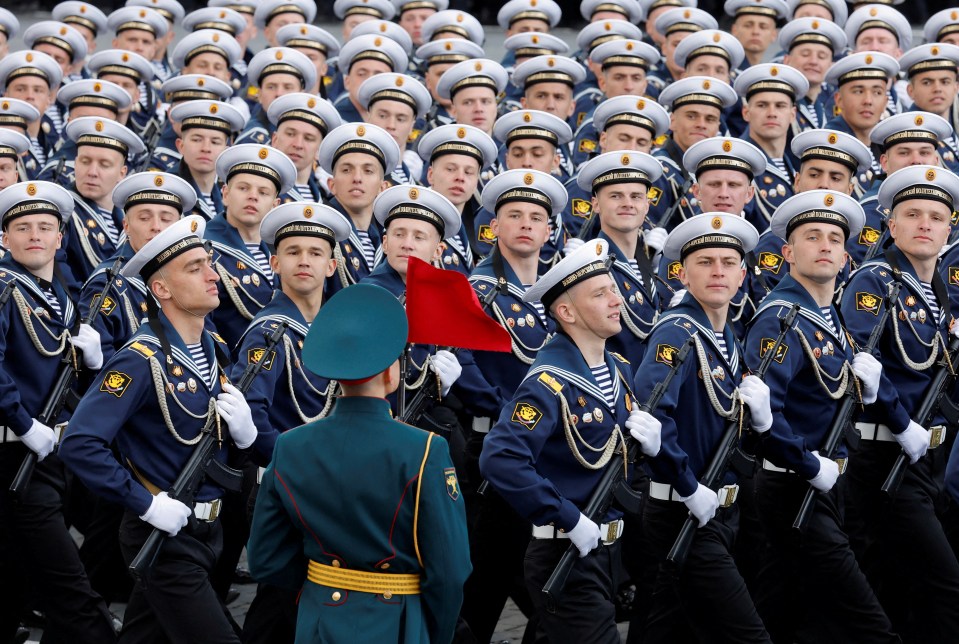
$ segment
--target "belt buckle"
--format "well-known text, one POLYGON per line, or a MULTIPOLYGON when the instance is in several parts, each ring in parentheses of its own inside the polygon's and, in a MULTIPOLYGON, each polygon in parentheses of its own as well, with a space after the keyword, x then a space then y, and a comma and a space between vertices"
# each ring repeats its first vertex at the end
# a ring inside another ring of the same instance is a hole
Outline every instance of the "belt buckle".
POLYGON ((718 494, 720 502, 720 508, 728 508, 734 504, 738 495, 739 486, 735 484, 724 486, 718 490, 718 494))
POLYGON ((615 542, 619 535, 619 530, 620 522, 619 520, 613 521, 607 524, 607 532, 606 537, 604 540, 604 544, 608 545, 615 542))
POLYGON ((208 503, 210 507, 209 516, 206 520, 208 522, 214 522, 218 517, 219 513, 221 509, 222 499, 216 499, 208 503))
POLYGON ((844 473, 848 464, 848 458, 838 458, 834 460, 838 467, 840 476, 844 473))
POLYGON ((58 445, 62 439, 67 427, 68 422, 62 422, 57 424, 52 428, 54 432, 55 438, 55 444, 58 445))
POLYGON ((938 425, 936 426, 930 427, 930 442, 929 449, 934 449, 940 446, 945 441, 946 435, 946 425, 938 425))

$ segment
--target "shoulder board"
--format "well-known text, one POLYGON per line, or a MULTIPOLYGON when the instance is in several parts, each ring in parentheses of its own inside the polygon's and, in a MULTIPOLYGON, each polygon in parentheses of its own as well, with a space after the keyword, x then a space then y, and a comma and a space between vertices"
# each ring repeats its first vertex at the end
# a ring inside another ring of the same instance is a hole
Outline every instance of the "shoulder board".
POLYGON ((227 344, 225 340, 218 334, 217 333, 212 331, 208 331, 209 334, 217 343, 225 345, 227 344))
POLYGON ((630 364, 630 363, 625 357, 620 354, 619 353, 610 351, 610 355, 620 362, 626 364, 630 364))
POLYGON ((541 372, 537 378, 537 381, 555 394, 561 392, 563 388, 563 384, 550 374, 546 372, 541 372))
POLYGON ((149 358, 155 355, 156 351, 155 351, 145 344, 139 341, 134 341, 130 342, 126 347, 140 353, 144 358, 149 358))

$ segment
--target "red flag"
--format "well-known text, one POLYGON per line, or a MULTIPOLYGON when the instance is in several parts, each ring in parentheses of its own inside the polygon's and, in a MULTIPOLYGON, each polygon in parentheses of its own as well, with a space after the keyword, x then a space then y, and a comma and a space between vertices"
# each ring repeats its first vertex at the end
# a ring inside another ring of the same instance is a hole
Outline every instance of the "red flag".
POLYGON ((476 295, 465 276, 457 271, 440 269, 413 257, 409 257, 407 273, 406 309, 409 326, 408 342, 412 343, 429 344, 479 350, 507 352, 511 351, 510 334, 484 312, 476 295))

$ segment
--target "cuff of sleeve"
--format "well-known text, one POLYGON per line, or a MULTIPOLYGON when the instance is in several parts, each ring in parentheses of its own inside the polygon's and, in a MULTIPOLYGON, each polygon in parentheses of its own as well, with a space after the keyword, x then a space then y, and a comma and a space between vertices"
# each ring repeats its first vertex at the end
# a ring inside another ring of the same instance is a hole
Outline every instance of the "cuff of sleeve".
POLYGON ((136 513, 141 518, 149 509, 153 500, 153 495, 142 486, 135 485, 127 507, 136 513))
POLYGON ((797 472, 802 478, 808 481, 818 475, 821 466, 818 459, 810 452, 806 452, 803 456, 802 464, 801 465, 797 472))
POLYGON ((682 476, 681 480, 674 486, 680 495, 685 498, 692 496, 698 488, 699 482, 694 478, 690 472, 686 472, 686 474, 682 476))
POLYGON ((895 408, 890 415, 890 428, 894 434, 899 434, 906 430, 912 420, 909 415, 902 406, 897 403, 895 408))
POLYGON ((568 532, 575 527, 579 520, 581 512, 572 502, 564 499, 560 508, 560 516, 556 526, 568 532))
POLYGON ((9 425, 17 436, 21 437, 27 433, 33 426, 33 419, 21 406, 14 415, 10 418, 9 425))

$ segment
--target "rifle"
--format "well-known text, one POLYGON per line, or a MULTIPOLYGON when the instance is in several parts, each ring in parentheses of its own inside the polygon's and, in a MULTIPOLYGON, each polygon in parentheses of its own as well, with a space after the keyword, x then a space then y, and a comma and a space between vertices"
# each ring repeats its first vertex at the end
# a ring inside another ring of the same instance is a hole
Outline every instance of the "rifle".
MULTIPOLYGON (((201 437, 190 457, 169 490, 169 497, 181 501, 192 508, 197 493, 204 479, 208 477, 216 484, 230 491, 239 491, 242 480, 242 473, 214 459, 219 441, 215 429, 218 423, 218 413, 214 410, 209 416, 200 433, 201 437)), ((128 570, 137 580, 144 581, 147 573, 151 569, 167 535, 164 531, 154 528, 129 566, 128 570)), ((283 321, 273 332, 268 335, 263 353, 256 362, 248 363, 236 385, 241 394, 245 394, 283 336, 289 325, 283 321)))
MULTIPOLYGON (((713 490, 719 488, 725 474, 731 465, 739 469, 744 469, 742 463, 737 467, 736 454, 742 427, 748 425, 748 407, 743 406, 739 418, 729 422, 716 451, 703 476, 700 483, 713 490)), ((667 561, 679 568, 683 566, 693 541, 698 521, 690 514, 685 520, 673 545, 667 555, 667 561)), ((779 349, 800 310, 800 304, 795 304, 780 322, 781 331, 779 335, 763 356, 755 375, 762 379, 779 349)), ((744 454, 738 458, 747 458, 744 454)))
MULTIPOLYGON (((72 389, 74 377, 77 373, 75 351, 70 347, 65 347, 61 360, 61 365, 54 381, 53 386, 37 418, 38 422, 49 427, 53 427, 63 408, 72 389)), ((28 450, 8 490, 18 502, 22 500, 29 486, 38 459, 35 452, 28 450)), ((118 258, 106 272, 106 279, 103 287, 91 302, 87 315, 78 322, 76 329, 83 324, 91 325, 100 309, 102 301, 105 299, 114 279, 120 270, 124 258, 118 258)))
MULTIPOLYGON (((416 392, 407 405, 403 399, 403 404, 397 403, 400 410, 399 417, 400 421, 416 427, 436 399, 431 388, 424 383, 416 392)), ((501 279, 480 301, 481 307, 484 312, 492 303, 496 296, 506 288, 505 279, 501 279)), ((459 349, 451 347, 450 351, 455 355, 459 349)), ((405 370, 402 370, 403 376, 405 382, 405 370)))
MULTIPOLYGON (((959 338, 952 335, 947 350, 932 377, 928 388, 914 415, 916 422, 925 427, 932 422, 940 408, 956 377, 954 365, 959 358, 959 338)), ((891 500, 895 497, 904 477, 909 464, 908 458, 904 452, 900 452, 880 490, 891 500)), ((944 431, 938 431, 932 430, 930 449, 938 447, 944 439, 944 431)))
MULTIPOLYGON (((848 387, 834 417, 821 452, 826 458, 833 459, 844 435, 847 437, 847 443, 854 447, 858 444, 859 437, 851 420, 857 404, 861 402, 861 396, 856 394, 851 387, 848 387)), ((898 281, 889 284, 886 299, 886 307, 869 336, 867 343, 861 350, 870 354, 875 350, 893 306, 897 300, 901 285, 898 281)), ((801 534, 805 533, 812 515, 812 511, 815 501, 816 489, 810 485, 801 504, 792 527, 801 534)))
MULTIPOLYGON (((614 499, 629 502, 634 493, 625 480, 625 467, 627 463, 635 462, 640 455, 640 445, 626 434, 627 456, 623 456, 621 451, 617 451, 611 458, 582 513, 592 521, 598 522, 607 512, 614 499)), ((578 550, 572 542, 560 559, 542 590, 546 596, 547 608, 554 613, 556 600, 563 590, 578 557, 578 550)), ((691 350, 693 341, 690 337, 673 357, 671 368, 662 381, 657 384, 644 404, 640 405, 639 409, 648 413, 655 411, 671 382, 691 350)))
POLYGON ((149 123, 142 133, 142 138, 145 144, 145 148, 144 156, 133 172, 141 172, 147 169, 152 159, 152 155, 161 135, 161 129, 156 119, 151 119, 149 123))

